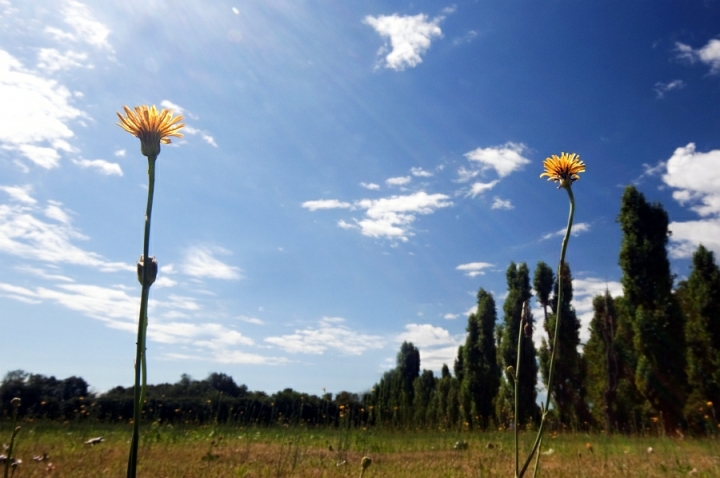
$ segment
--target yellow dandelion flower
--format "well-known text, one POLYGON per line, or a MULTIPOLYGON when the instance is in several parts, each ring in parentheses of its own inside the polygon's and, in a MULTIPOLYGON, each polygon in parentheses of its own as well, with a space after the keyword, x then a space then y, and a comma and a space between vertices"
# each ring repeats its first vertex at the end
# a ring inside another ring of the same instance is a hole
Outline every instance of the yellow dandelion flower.
POLYGON ((545 170, 539 177, 547 176, 549 180, 559 182, 559 187, 568 188, 572 182, 579 179, 578 173, 585 172, 585 164, 576 153, 567 153, 563 152, 560 156, 554 155, 545 159, 543 165, 545 170))
POLYGON ((118 113, 117 114, 120 121, 118 125, 128 132, 139 138, 141 142, 141 152, 145 157, 156 156, 160 153, 160 144, 168 144, 171 142, 170 137, 183 137, 179 130, 185 126, 182 122, 183 116, 174 116, 170 110, 164 109, 158 112, 155 106, 141 105, 143 106, 137 106, 132 110, 124 105, 125 117, 118 113))

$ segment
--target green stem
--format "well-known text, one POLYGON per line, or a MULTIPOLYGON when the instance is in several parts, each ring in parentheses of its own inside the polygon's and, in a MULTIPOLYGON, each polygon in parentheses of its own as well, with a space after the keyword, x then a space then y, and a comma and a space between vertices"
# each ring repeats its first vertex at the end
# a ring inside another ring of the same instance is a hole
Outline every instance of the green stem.
POLYGON ((518 395, 519 397, 519 374, 521 363, 522 344, 523 326, 523 319, 525 311, 525 303, 523 303, 523 308, 521 314, 519 325, 517 348, 517 354, 516 367, 514 373, 514 427, 515 449, 515 477, 518 478, 519 462, 519 433, 518 426, 519 404, 518 395))
POLYGON ((522 477, 532 459, 533 455, 538 448, 541 441, 546 417, 549 410, 549 406, 552 389, 552 383, 555 358, 558 347, 559 329, 559 325, 561 321, 563 298, 563 277, 562 273, 564 266, 567 247, 571 232, 574 216, 575 205, 574 196, 571 189, 571 184, 565 188, 568 194, 570 202, 570 207, 567 228, 562 243, 560 260, 558 268, 558 301, 556 319, 553 342, 548 374, 547 391, 545 406, 537 436, 533 447, 519 476, 522 477))
POLYGON ((136 478, 137 459, 140 431, 139 427, 143 402, 145 397, 146 377, 147 373, 146 364, 147 310, 150 284, 148 278, 150 268, 149 249, 150 229, 155 177, 155 164, 157 156, 148 156, 148 172, 149 180, 147 205, 146 209, 143 252, 142 287, 138 327, 137 346, 135 364, 134 402, 133 425, 133 432, 127 471, 127 478, 136 478))
POLYGON ((13 423, 12 427, 13 429, 9 445, 5 462, 4 473, 4 478, 8 478, 9 470, 13 456, 14 448, 14 444, 16 436, 20 430, 20 427, 17 426, 17 406, 13 406, 13 423))

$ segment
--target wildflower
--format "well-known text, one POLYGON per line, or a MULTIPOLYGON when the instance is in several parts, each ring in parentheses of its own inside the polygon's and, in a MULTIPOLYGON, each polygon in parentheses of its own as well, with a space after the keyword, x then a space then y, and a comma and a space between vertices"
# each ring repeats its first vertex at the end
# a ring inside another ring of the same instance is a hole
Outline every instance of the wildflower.
POLYGON ((134 107, 134 112, 124 105, 125 117, 118 113, 116 114, 120 120, 119 126, 128 132, 139 138, 141 142, 141 153, 147 157, 156 157, 160 152, 160 144, 167 144, 171 143, 170 137, 183 137, 179 130, 185 126, 181 121, 184 120, 182 116, 173 117, 172 111, 165 109, 159 112, 154 105, 152 106, 143 105, 134 107))
POLYGON ((559 158, 556 154, 546 158, 543 165, 545 170, 539 177, 547 176, 549 180, 555 181, 559 183, 559 188, 568 188, 574 181, 579 179, 578 173, 585 172, 585 164, 576 153, 567 153, 563 152, 559 158))

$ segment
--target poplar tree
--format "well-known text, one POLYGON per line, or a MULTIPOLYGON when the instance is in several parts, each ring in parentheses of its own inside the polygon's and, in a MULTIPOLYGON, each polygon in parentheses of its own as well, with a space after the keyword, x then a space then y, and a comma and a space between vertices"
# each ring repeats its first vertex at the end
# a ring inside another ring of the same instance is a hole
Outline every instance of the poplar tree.
MULTIPOLYGON (((590 419, 585 400, 585 367, 582 358, 577 349, 580 344, 579 332, 580 328, 580 322, 571 303, 573 296, 572 278, 569 265, 564 262, 562 271, 563 297, 563 303, 558 305, 558 280, 553 285, 553 296, 550 302, 552 312, 545 321, 544 327, 549 337, 553 336, 559 308, 562 307, 562 316, 558 334, 559 345, 556 353, 554 378, 550 393, 560 422, 565 425, 580 425, 590 419)), ((539 355, 541 372, 545 385, 547 386, 550 358, 554 344, 543 339, 539 355)))
POLYGON ((701 245, 694 254, 691 274, 686 281, 680 284, 678 296, 687 321, 685 326, 687 346, 687 368, 689 395, 685 410, 685 415, 691 427, 697 431, 705 429, 710 417, 717 417, 720 412, 720 272, 713 253, 701 245))
POLYGON ((635 383, 638 389, 651 404, 656 411, 661 412, 666 432, 672 432, 680 426, 686 396, 685 347, 684 319, 672 290, 673 282, 666 250, 668 239, 668 215, 659 203, 649 204, 643 195, 633 186, 628 186, 623 194, 620 213, 618 218, 623 234, 619 262, 623 272, 621 280, 628 310, 632 323, 637 364, 635 370, 635 383))
POLYGON ((498 392, 500 380, 500 371, 497 361, 497 353, 494 338, 494 332, 497 315, 494 299, 491 294, 481 288, 477 296, 478 304, 476 312, 470 314, 468 319, 466 343, 462 348, 463 377, 461 385, 461 391, 466 421, 472 426, 487 428, 493 416, 493 402, 498 392))
MULTIPOLYGON (((502 397, 513 397, 514 378, 507 370, 508 366, 517 367, 518 342, 518 334, 520 330, 523 306, 524 302, 529 300, 532 296, 530 285, 529 271, 525 262, 518 266, 512 261, 506 273, 508 289, 508 295, 503 306, 504 314, 504 323, 500 353, 506 373, 506 380, 503 387, 511 389, 501 393, 502 397)), ((537 394, 536 390, 538 367, 536 360, 536 350, 532 338, 523 335, 521 342, 522 346, 520 369, 515 371, 518 375, 519 389, 519 396, 515 398, 519 402, 518 423, 526 423, 537 420, 539 416, 539 408, 536 402, 537 394)), ((527 318, 530 324, 534 323, 531 314, 527 318)), ((506 414, 499 410, 502 416, 506 414)))
POLYGON ((607 290, 605 294, 594 297, 593 302, 593 309, 594 313, 589 326, 590 336, 583 350, 583 357, 587 366, 586 387, 588 401, 593 405, 591 411, 595 420, 599 423, 603 423, 606 433, 612 432, 617 423, 615 411, 619 373, 619 363, 615 345, 615 337, 617 326, 617 313, 615 309, 614 301, 607 290))
POLYGON ((534 275, 533 284, 537 300, 544 309, 544 318, 547 322, 548 315, 547 310, 550 304, 550 295, 553 289, 553 285, 555 281, 553 269, 544 262, 538 262, 534 275))

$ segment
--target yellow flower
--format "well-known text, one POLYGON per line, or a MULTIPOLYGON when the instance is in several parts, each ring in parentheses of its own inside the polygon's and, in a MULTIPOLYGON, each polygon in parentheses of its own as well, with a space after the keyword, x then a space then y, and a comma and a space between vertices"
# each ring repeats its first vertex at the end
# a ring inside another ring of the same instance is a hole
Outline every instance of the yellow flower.
POLYGON ((171 142, 170 137, 183 137, 183 135, 178 131, 186 125, 178 122, 184 120, 182 116, 173 117, 172 111, 165 109, 159 112, 154 105, 152 106, 143 105, 134 107, 134 111, 124 106, 126 117, 117 112, 120 123, 116 123, 122 128, 140 139, 141 143, 141 152, 145 157, 156 156, 160 153, 160 144, 168 144, 171 142))
POLYGON ((545 170, 539 177, 547 176, 549 180, 559 182, 559 187, 568 188, 572 182, 579 179, 578 173, 585 172, 585 164, 576 153, 567 153, 563 152, 559 158, 556 154, 546 158, 543 165, 545 170))

